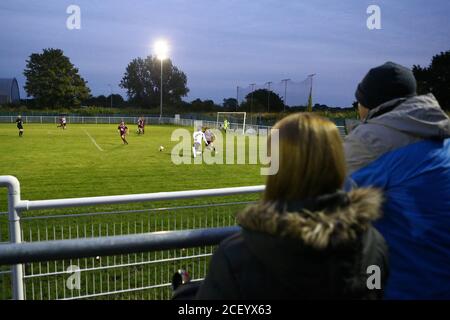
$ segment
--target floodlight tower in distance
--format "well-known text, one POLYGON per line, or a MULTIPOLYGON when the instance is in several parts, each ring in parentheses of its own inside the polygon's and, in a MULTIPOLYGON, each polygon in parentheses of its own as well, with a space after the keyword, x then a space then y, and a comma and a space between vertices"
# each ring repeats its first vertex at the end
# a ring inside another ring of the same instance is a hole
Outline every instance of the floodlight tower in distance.
POLYGON ((112 109, 113 105, 113 97, 112 86, 113 85, 109 84, 108 85, 110 89, 110 95, 111 93, 110 99, 111 97, 110 106, 112 109))
POLYGON ((256 85, 257 84, 253 83, 251 85, 250 83, 251 89, 251 98, 250 111, 251 123, 253 126, 253 114, 252 110, 253 106, 253 93, 256 85))
POLYGON ((267 102, 268 110, 266 111, 270 112, 270 98, 271 88, 271 84, 274 83, 270 81, 266 83, 268 86, 268 95, 267 102))
POLYGON ((161 74, 160 95, 160 123, 161 121, 162 115, 163 95, 163 61, 168 58, 169 48, 168 44, 166 40, 161 39, 157 41, 156 41, 154 46, 154 50, 157 57, 161 62, 161 74))
POLYGON ((313 77, 317 74, 311 74, 308 76, 311 80, 310 91, 309 95, 308 104, 307 110, 308 108, 308 112, 312 112, 312 99, 313 83, 313 77))
POLYGON ((287 111, 286 110, 287 102, 287 87, 288 81, 292 80, 290 79, 284 79, 282 80, 281 80, 285 85, 284 103, 284 107, 283 112, 287 111))

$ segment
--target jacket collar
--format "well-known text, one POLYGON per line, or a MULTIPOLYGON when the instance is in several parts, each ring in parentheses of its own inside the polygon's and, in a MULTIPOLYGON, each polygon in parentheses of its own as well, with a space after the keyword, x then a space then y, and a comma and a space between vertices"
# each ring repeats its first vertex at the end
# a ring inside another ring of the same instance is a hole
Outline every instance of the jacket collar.
POLYGON ((381 192, 375 189, 356 189, 346 194, 340 192, 334 195, 325 196, 313 201, 291 203, 269 202, 261 202, 244 210, 237 215, 237 222, 245 229, 274 236, 299 240, 306 246, 316 249, 325 249, 331 246, 336 246, 357 240, 360 235, 369 228, 372 222, 381 216, 382 197, 381 192))
POLYGON ((364 123, 384 126, 411 136, 423 139, 436 139, 441 140, 450 138, 450 118, 440 107, 438 102, 431 93, 426 95, 416 96, 408 98, 402 98, 389 101, 370 111, 364 123))

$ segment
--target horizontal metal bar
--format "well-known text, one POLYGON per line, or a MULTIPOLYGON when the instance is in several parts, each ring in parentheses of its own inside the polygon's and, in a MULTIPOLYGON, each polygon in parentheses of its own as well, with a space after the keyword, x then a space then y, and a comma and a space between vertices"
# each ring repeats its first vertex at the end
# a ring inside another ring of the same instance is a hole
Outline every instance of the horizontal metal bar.
MULTIPOLYGON (((170 283, 162 283, 164 284, 146 286, 142 287, 132 288, 120 290, 91 294, 77 296, 60 299, 61 300, 73 300, 91 298, 103 296, 114 295, 125 293, 140 291, 145 291, 145 290, 161 288, 167 287, 171 287, 173 285, 170 283)), ((191 283, 199 282, 204 280, 204 278, 199 278, 197 279, 191 279, 190 282, 191 283)))
POLYGON ((45 241, 15 244, 6 244, 0 245, 0 265, 17 264, 22 263, 47 261, 111 255, 176 249, 215 245, 234 233, 239 232, 240 227, 231 227, 200 229, 177 231, 167 231, 141 234, 80 239, 66 240, 45 241))
POLYGON ((253 204, 257 201, 242 201, 240 202, 233 202, 219 203, 199 205, 192 205, 173 207, 150 208, 146 209, 133 210, 111 211, 98 212, 76 213, 74 214, 70 213, 57 215, 35 216, 30 216, 22 217, 21 221, 35 220, 48 219, 57 219, 61 218, 65 219, 69 218, 103 215, 111 215, 115 214, 120 215, 124 214, 147 213, 158 213, 168 211, 172 211, 189 209, 208 208, 222 207, 227 206, 244 205, 253 204))
POLYGON ((120 204, 138 202, 145 202, 170 200, 205 197, 226 196, 241 194, 259 193, 264 191, 265 186, 262 185, 258 186, 209 189, 169 192, 164 192, 144 194, 127 195, 107 196, 76 198, 31 201, 25 200, 20 201, 16 206, 16 210, 21 211, 68 207, 73 207, 108 204, 120 204))
MULTIPOLYGON (((123 264, 109 265, 99 267, 80 269, 76 271, 80 273, 85 272, 114 269, 128 267, 148 265, 161 263, 165 263, 177 261, 190 260, 197 258, 203 258, 207 257, 212 256, 212 253, 208 253, 206 254, 194 255, 188 256, 184 256, 175 258, 154 260, 149 260, 140 262, 130 263, 123 264)), ((32 278, 47 277, 60 275, 67 274, 73 274, 73 271, 62 270, 64 271, 51 272, 49 273, 39 273, 24 275, 24 279, 32 278)))

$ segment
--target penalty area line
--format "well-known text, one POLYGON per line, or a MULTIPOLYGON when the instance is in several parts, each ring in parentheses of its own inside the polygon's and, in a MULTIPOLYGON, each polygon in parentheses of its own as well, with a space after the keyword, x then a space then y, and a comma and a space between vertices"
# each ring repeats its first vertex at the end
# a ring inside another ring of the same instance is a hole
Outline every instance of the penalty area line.
POLYGON ((86 134, 91 140, 93 143, 98 149, 98 150, 103 151, 104 151, 96 142, 88 132, 84 129, 83 129, 86 134))

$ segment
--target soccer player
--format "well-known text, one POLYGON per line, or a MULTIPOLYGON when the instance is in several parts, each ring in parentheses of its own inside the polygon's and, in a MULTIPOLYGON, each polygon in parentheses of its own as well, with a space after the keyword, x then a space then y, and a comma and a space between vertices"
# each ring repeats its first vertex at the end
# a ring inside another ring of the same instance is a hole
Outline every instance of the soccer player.
POLYGON ((66 119, 67 118, 64 117, 60 118, 60 125, 56 127, 61 127, 64 131, 66 127, 66 119))
POLYGON ((223 128, 225 132, 227 132, 229 125, 229 123, 227 119, 225 119, 223 124, 223 128))
POLYGON ((128 129, 124 122, 123 121, 119 124, 118 129, 118 131, 124 144, 127 144, 128 146, 128 143, 126 139, 126 134, 128 133, 128 129))
POLYGON ((23 130, 24 132, 23 126, 23 122, 21 118, 21 115, 19 115, 16 120, 17 126, 17 127, 19 130, 19 137, 22 137, 23 135, 23 130))
POLYGON ((215 151, 215 147, 214 147, 213 143, 215 139, 215 135, 214 134, 211 130, 210 128, 206 127, 204 131, 205 136, 206 140, 206 147, 209 149, 213 149, 211 150, 215 151))
POLYGON ((202 127, 200 126, 196 129, 198 130, 194 132, 193 135, 194 142, 192 150, 193 150, 193 154, 194 158, 196 157, 197 153, 201 153, 202 141, 204 141, 207 146, 207 143, 204 132, 202 131, 202 127))
POLYGON ((145 119, 142 117, 141 116, 138 120, 138 134, 144 134, 145 124, 145 119))

